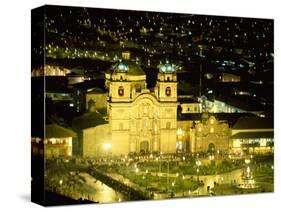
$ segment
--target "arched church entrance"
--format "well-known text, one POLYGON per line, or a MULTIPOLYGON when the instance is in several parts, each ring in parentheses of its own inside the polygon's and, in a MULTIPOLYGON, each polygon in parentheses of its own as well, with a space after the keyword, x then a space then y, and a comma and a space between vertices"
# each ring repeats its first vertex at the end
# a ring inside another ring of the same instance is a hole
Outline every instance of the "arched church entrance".
POLYGON ((208 152, 212 152, 211 153, 215 152, 215 144, 214 143, 210 143, 208 146, 208 152))
POLYGON ((140 152, 141 154, 145 154, 149 152, 149 142, 147 141, 142 141, 140 144, 140 152))

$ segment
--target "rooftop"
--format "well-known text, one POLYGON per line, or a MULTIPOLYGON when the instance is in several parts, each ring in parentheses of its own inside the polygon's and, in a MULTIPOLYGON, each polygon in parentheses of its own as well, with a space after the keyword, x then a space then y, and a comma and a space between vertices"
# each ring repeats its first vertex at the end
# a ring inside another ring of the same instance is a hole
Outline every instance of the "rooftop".
POLYGON ((73 125, 73 129, 77 131, 89 128, 104 124, 108 123, 109 122, 105 121, 103 117, 100 113, 96 112, 88 112, 74 119, 73 122, 72 127, 73 125))
MULTIPOLYGON (((227 121, 230 126, 233 126, 237 121, 238 120, 242 117, 256 117, 252 114, 248 113, 208 113, 209 117, 212 116, 214 116, 217 120, 226 121, 227 121)), ((181 116, 177 119, 180 121, 188 120, 191 121, 198 121, 202 119, 202 113, 189 113, 185 114, 181 114, 181 116)))
POLYGON ((61 138, 72 137, 76 137, 76 133, 74 132, 70 129, 60 126, 57 124, 48 124, 50 125, 46 125, 46 138, 61 138))
POLYGON ((251 117, 242 117, 238 119, 238 120, 233 127, 233 129, 273 129, 274 126, 273 119, 269 118, 251 117))
POLYGON ((272 132, 241 132, 236 134, 230 137, 233 139, 246 139, 263 138, 272 138, 274 137, 274 133, 272 132))

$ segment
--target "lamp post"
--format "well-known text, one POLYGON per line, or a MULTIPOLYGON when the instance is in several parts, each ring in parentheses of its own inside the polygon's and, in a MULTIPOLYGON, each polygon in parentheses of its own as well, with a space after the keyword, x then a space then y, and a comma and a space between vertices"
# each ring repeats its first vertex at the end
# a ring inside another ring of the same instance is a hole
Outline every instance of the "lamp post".
POLYGON ((197 175, 197 182, 199 185, 199 168, 196 169, 197 175))
POLYGON ((147 185, 148 181, 147 183, 148 179, 148 170, 145 171, 146 175, 146 192, 147 190, 147 185))
POLYGON ((164 162, 167 162, 167 183, 166 187, 168 188, 166 188, 168 193, 169 188, 169 177, 170 173, 169 168, 169 161, 168 160, 164 162))
MULTIPOLYGON (((163 164, 165 161, 167 164, 167 174, 166 189, 168 193, 169 187, 169 177, 170 173, 169 168, 169 159, 165 160, 163 160, 163 164)), ((159 161, 160 162, 159 167, 159 173, 161 173, 162 158, 163 153, 161 151, 159 161)), ((160 178, 160 175, 159 176, 160 178)))
POLYGON ((110 143, 105 143, 104 142, 103 147, 105 151, 105 155, 108 157, 110 150, 112 146, 110 143))
POLYGON ((137 174, 139 171, 139 170, 136 166, 135 171, 135 184, 136 182, 137 174))
POLYGON ((59 183, 60 187, 58 188, 60 188, 60 192, 63 193, 62 190, 62 186, 63 182, 62 178, 60 181, 59 179, 59 183))
POLYGON ((196 168, 197 178, 197 182, 199 185, 199 168, 201 165, 202 164, 200 160, 197 160, 196 162, 197 170, 196 168))
POLYGON ((185 177, 183 173, 182 178, 182 182, 183 194, 183 198, 185 194, 185 188, 184 183, 185 177))
POLYGON ((171 193, 171 197, 174 197, 175 196, 174 192, 174 188, 176 183, 174 180, 171 185, 172 185, 171 193))

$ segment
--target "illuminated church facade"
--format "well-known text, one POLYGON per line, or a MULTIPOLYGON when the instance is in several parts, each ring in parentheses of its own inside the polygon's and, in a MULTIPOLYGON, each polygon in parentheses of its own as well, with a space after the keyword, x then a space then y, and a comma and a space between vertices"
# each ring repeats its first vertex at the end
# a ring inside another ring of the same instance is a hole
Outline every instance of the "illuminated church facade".
MULTIPOLYGON (((210 148, 210 142, 212 142, 213 148, 228 151, 229 147, 229 138, 226 131, 226 135, 223 139, 218 139, 220 130, 220 124, 210 135, 217 139, 209 139, 205 135, 202 145, 195 135, 194 126, 194 121, 190 119, 186 120, 178 120, 178 106, 179 106, 177 90, 177 80, 176 67, 172 64, 167 63, 159 66, 155 87, 148 89, 146 86, 146 75, 139 65, 130 60, 130 52, 122 52, 123 60, 113 65, 110 69, 105 72, 105 86, 107 91, 101 98, 100 94, 91 93, 86 95, 88 109, 89 113, 82 116, 82 122, 77 122, 77 126, 84 125, 84 122, 91 123, 100 116, 96 109, 91 109, 90 102, 96 102, 94 108, 99 108, 100 102, 105 101, 102 105, 106 105, 107 116, 106 120, 82 129, 81 138, 82 141, 80 146, 82 149, 80 154, 85 157, 102 157, 106 155, 111 155, 116 156, 132 154, 162 153, 191 152, 207 152, 210 148)), ((211 123, 214 126, 217 122, 211 123)), ((201 136, 202 132, 197 135, 201 136)))
POLYGON ((165 153, 176 152, 177 138, 177 77, 174 65, 166 64, 160 67, 155 88, 152 90, 146 89, 146 75, 140 67, 136 64, 127 60, 129 57, 129 53, 122 53, 125 60, 116 64, 105 74, 106 80, 106 85, 109 91, 108 96, 108 117, 111 136, 111 141, 110 145, 112 154, 115 155, 134 153, 146 153, 161 152, 165 153))

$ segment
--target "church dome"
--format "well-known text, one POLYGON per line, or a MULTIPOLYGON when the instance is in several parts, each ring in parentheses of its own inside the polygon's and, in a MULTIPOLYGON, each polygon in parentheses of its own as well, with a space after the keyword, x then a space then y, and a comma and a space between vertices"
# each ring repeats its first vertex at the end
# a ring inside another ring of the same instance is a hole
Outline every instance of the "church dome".
POLYGON ((178 68, 173 64, 167 63, 165 64, 159 65, 159 69, 160 73, 174 73, 176 72, 176 68, 178 68))
POLYGON ((145 75, 145 73, 140 66, 134 63, 135 62, 127 61, 120 61, 122 62, 118 62, 109 68, 108 72, 112 74, 115 73, 127 73, 127 75, 136 76, 140 76, 145 75))
POLYGON ((201 117, 203 122, 206 122, 209 118, 209 113, 207 112, 203 112, 201 117))

